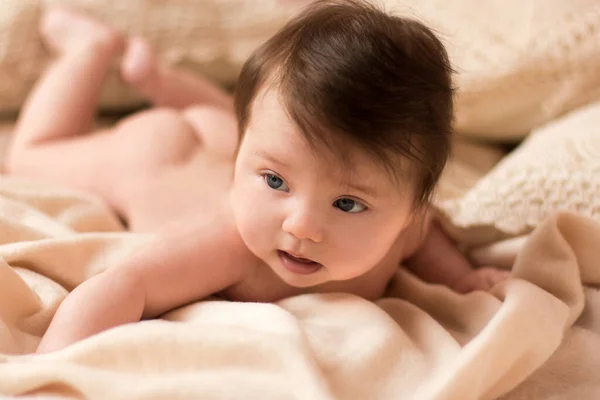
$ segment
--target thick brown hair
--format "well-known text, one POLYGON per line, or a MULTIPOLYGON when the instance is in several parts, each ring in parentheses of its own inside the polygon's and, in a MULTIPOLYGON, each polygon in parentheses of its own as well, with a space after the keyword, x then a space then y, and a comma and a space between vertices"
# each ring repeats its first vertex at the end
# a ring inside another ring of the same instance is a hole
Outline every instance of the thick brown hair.
POLYGON ((416 205, 428 202, 450 154, 453 111, 452 71, 447 54, 441 42, 426 26, 414 20, 391 15, 368 3, 357 0, 326 0, 315 2, 290 21, 275 35, 255 51, 243 66, 236 88, 235 105, 240 134, 244 134, 251 117, 252 104, 259 91, 272 84, 279 94, 288 114, 314 149, 316 144, 326 145, 343 159, 349 144, 364 151, 398 178, 402 160, 409 160, 409 173, 414 176, 416 205))

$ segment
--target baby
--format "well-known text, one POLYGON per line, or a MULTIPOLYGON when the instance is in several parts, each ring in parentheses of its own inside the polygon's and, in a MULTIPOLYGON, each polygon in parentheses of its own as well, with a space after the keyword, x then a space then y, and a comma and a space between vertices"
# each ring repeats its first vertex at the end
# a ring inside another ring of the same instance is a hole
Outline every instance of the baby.
POLYGON ((453 97, 450 62, 441 43, 423 24, 387 14, 370 5, 357 1, 329 0, 311 4, 256 51, 244 65, 236 87, 235 100, 205 80, 159 64, 144 39, 126 38, 106 25, 68 10, 53 10, 45 15, 40 27, 45 43, 57 56, 29 98, 20 115, 6 168, 13 175, 40 178, 98 194, 120 214, 133 232, 153 232, 156 239, 145 248, 78 286, 61 304, 39 346, 38 352, 50 352, 112 327, 149 318, 213 294, 234 301, 270 302, 304 293, 342 291, 373 299, 380 298, 401 262, 424 279, 463 291, 488 288, 507 275, 491 268, 474 270, 428 215, 430 199, 450 152, 453 97), (115 57, 122 54, 119 67, 123 79, 157 106, 129 117, 112 128, 89 134, 103 79, 115 57))

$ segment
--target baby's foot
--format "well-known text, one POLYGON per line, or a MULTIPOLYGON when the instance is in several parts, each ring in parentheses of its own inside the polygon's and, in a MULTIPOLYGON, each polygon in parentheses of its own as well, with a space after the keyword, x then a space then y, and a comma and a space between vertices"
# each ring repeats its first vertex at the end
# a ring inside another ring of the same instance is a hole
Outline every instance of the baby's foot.
POLYGON ((128 41, 126 50, 122 60, 120 69, 122 78, 125 82, 135 87, 143 93, 151 90, 151 86, 157 84, 158 64, 157 59, 149 43, 144 39, 137 37, 131 37, 128 41))
POLYGON ((122 51, 124 44, 124 40, 123 35, 116 30, 102 23, 87 16, 68 10, 59 8, 50 10, 43 16, 40 27, 40 31, 48 47, 52 50, 59 53, 86 48, 95 51, 106 51, 116 53, 122 51))

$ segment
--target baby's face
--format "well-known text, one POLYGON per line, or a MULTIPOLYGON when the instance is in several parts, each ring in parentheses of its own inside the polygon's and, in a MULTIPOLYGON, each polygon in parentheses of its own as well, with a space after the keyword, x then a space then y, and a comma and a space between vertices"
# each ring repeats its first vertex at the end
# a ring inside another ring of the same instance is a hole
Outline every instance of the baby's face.
POLYGON ((351 172, 331 154, 318 154, 311 149, 288 117, 275 92, 268 91, 256 97, 251 120, 237 158, 233 194, 233 204, 238 228, 248 248, 268 265, 288 284, 299 287, 313 286, 334 280, 347 280, 364 274, 374 267, 388 252, 405 226, 409 223, 412 192, 401 193, 382 169, 366 156, 359 153, 351 154, 352 168, 351 172))

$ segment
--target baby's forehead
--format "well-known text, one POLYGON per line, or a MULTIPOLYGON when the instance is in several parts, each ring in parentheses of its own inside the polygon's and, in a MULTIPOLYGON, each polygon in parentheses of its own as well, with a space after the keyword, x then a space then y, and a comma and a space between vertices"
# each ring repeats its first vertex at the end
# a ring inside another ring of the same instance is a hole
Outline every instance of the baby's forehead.
POLYGON ((391 192, 400 189, 405 193, 408 185, 408 173, 403 171, 407 169, 406 161, 392 154, 393 165, 386 164, 380 157, 367 151, 357 143, 350 143, 348 137, 335 132, 331 132, 324 128, 310 135, 302 131, 290 117, 277 90, 261 90, 255 101, 249 125, 245 134, 246 138, 253 142, 253 147, 285 164, 292 164, 302 170, 310 169, 322 179, 326 178, 334 182, 361 184, 370 183, 379 187, 379 192, 391 192))
POLYGON ((314 158, 319 161, 314 166, 324 174, 329 175, 332 180, 339 181, 342 185, 346 184, 350 185, 372 187, 379 193, 385 193, 395 191, 399 183, 393 177, 388 168, 380 162, 359 148, 336 151, 336 149, 322 148, 326 146, 321 146, 313 150, 314 154, 314 158))

